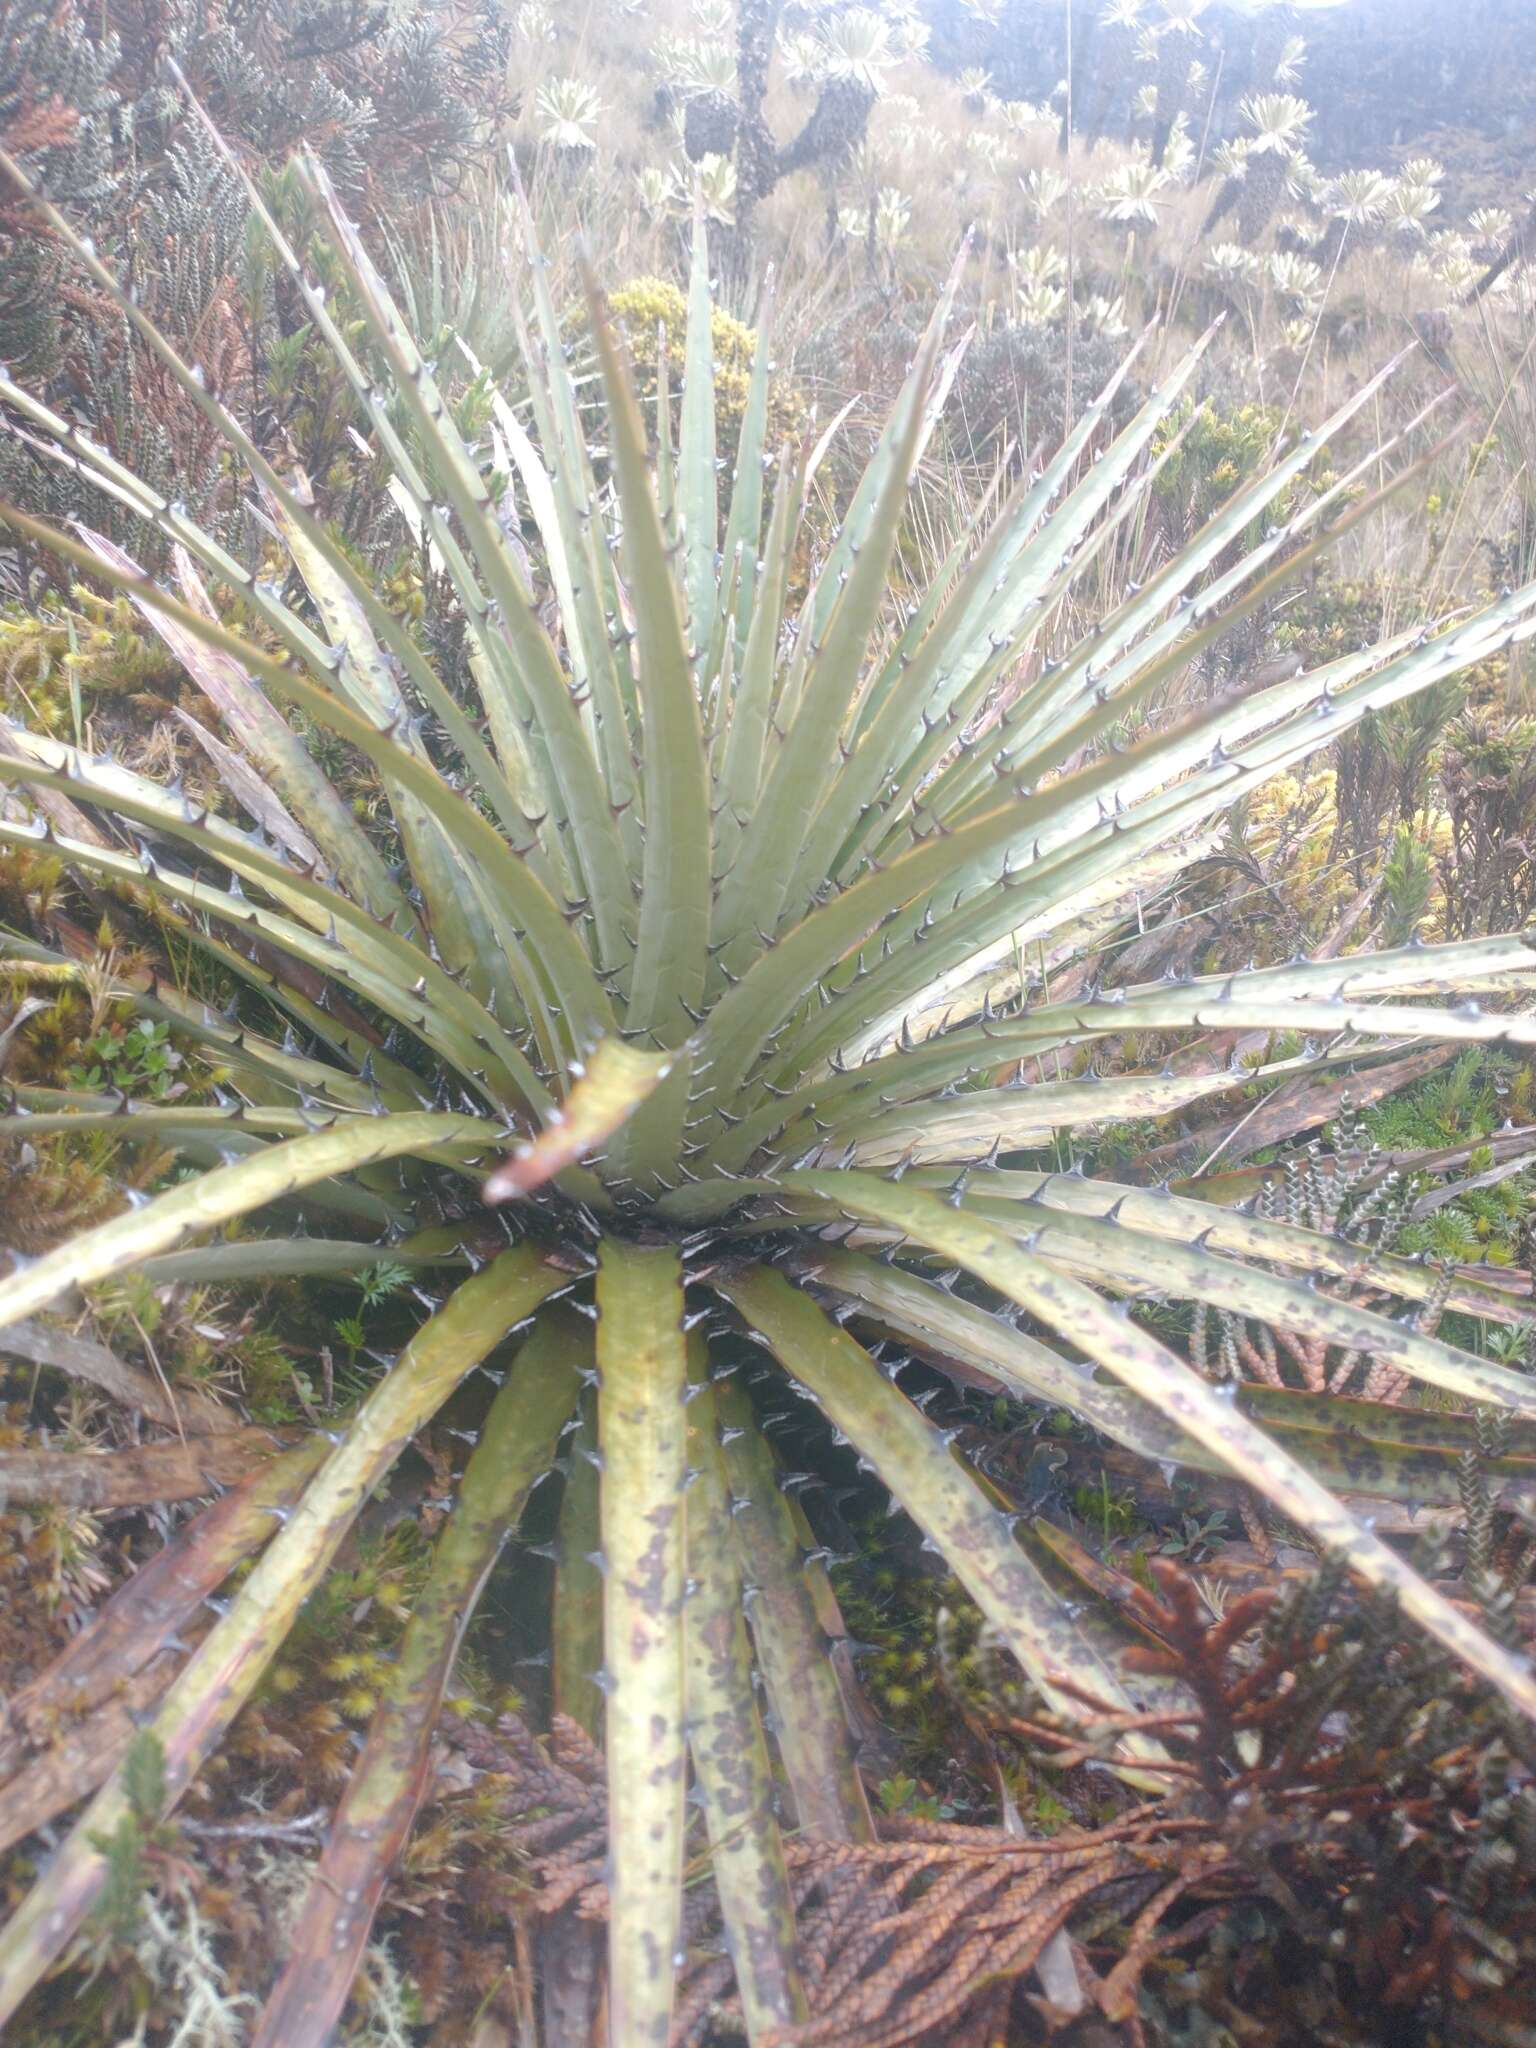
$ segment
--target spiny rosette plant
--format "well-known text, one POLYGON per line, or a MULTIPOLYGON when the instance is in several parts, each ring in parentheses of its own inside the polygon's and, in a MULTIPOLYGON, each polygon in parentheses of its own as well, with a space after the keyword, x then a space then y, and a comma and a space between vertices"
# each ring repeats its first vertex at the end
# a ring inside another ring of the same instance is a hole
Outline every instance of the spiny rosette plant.
MULTIPOLYGON (((1376 377, 1216 513, 1183 552, 1074 638, 1077 586, 1147 502, 1155 437, 1191 383, 1197 346, 1108 440, 1109 389, 902 610, 890 598, 909 487, 961 353, 943 340, 952 280, 839 527, 823 535, 806 514, 820 448, 765 449, 770 359, 759 345, 728 504, 719 503, 706 243, 696 234, 677 433, 663 384, 654 462, 611 323, 590 292, 607 436, 592 448, 532 236, 517 270, 534 431, 498 400, 485 449, 467 446, 354 229, 315 163, 303 172, 367 332, 365 369, 275 223, 265 223, 460 611, 473 694, 457 695, 306 503, 53 208, 48 221, 250 473, 288 579, 265 580, 22 388, 0 384, 15 429, 138 515, 173 548, 174 590, 88 531, 64 536, 8 512, 16 531, 133 599, 225 721, 221 760, 247 826, 114 761, 8 727, 0 736, 1 838, 143 893, 169 928, 288 1016, 281 1039, 160 983, 122 995, 230 1071, 225 1100, 187 1104, 18 1086, 3 1134, 126 1129, 185 1155, 189 1176, 8 1276, 0 1325, 127 1270, 158 1281, 363 1270, 383 1256, 439 1276, 440 1302, 342 1430, 291 1449, 177 1537, 176 1585, 210 1593, 240 1558, 261 1555, 157 1703, 169 1810, 250 1697, 372 1489, 465 1377, 487 1364, 499 1386, 254 2040, 319 2043, 335 2022, 423 1788, 433 1723, 477 1589, 537 1480, 562 1472, 552 1656, 554 1704, 603 1732, 609 1778, 608 2038, 624 2048, 668 2038, 692 1775, 749 2029, 758 2040, 804 2016, 779 1824, 853 1840, 870 1831, 794 1489, 763 1432, 787 1383, 817 1408, 946 1558, 1051 1715, 1080 1719, 1090 1698, 1128 1717, 1113 1754, 1131 1784, 1160 1782, 1112 1615, 1079 1595, 1038 1529, 1010 1514, 899 1382, 913 1356, 1080 1419, 1145 1457, 1243 1480, 1527 1714, 1536 1714, 1531 1663, 1481 1630, 1340 1503, 1339 1490, 1455 1501, 1456 1431, 1405 1428, 1401 1410, 1208 1382, 1126 1310, 1138 1294, 1180 1298, 1371 1353, 1451 1400, 1536 1417, 1534 1383, 1422 1332, 1416 1303, 1510 1319, 1508 1295, 1381 1255, 1371 1287, 1408 1305, 1403 1321, 1353 1304, 1357 1246, 1188 1195, 1003 1163, 1079 1129, 1168 1113, 1226 1089, 1415 1039, 1531 1045, 1536 1020, 1510 1004, 1536 960, 1522 935, 1050 998, 1025 963, 1082 958, 1206 844, 1235 798, 1400 699, 1536 631, 1536 589, 1171 720, 1157 709, 1186 667, 1358 512, 1378 450, 1267 531, 1262 518, 1381 386, 1376 377), (1099 1078, 1094 1046, 1202 1030, 1303 1046, 1264 1065, 1099 1078), (394 826, 389 859, 278 708, 373 764, 394 826), (546 597, 504 515, 510 477, 537 529, 546 597), (250 632, 220 623, 203 579, 235 592, 250 632)), ((99 1788, 0 1940, 0 2019, 37 1985, 92 1912, 129 1796, 103 1758, 99 1788)))

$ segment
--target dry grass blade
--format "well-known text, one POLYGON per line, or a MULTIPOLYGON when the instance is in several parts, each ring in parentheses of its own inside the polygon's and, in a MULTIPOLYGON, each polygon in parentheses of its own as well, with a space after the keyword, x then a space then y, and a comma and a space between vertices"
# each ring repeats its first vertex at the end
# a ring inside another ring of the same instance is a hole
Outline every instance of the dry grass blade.
POLYGON ((102 1344, 41 1322, 13 1323, 0 1338, 0 1351, 85 1381, 127 1407, 168 1428, 200 1434, 238 1428, 238 1418, 209 1395, 194 1387, 176 1391, 135 1367, 102 1344))
MULTIPOLYGON (((178 1671, 189 1646, 181 1640, 207 1599, 235 1568, 274 1534, 330 1448, 317 1436, 265 1464, 189 1523, 115 1594, 54 1662, 9 1698, 0 1739, 0 1849, 24 1838, 100 1784, 121 1758, 144 1712, 156 1705, 178 1671)), ((97 1461, 105 1466, 135 1454, 121 1451, 97 1461)), ((150 1447, 188 1456, 187 1446, 150 1447)))
POLYGON ((282 1450, 282 1439, 263 1427, 230 1428, 216 1436, 72 1452, 44 1450, 0 1451, 0 1504, 33 1502, 104 1511, 200 1499, 243 1479, 282 1450))
POLYGON ((1345 1109, 1360 1111, 1418 1082, 1449 1062, 1453 1047, 1433 1046, 1334 1078, 1300 1078, 1279 1089, 1239 1121, 1152 1149, 1141 1155, 1138 1171, 1148 1180, 1205 1166, 1218 1157, 1229 1167, 1261 1151, 1333 1121, 1345 1109))

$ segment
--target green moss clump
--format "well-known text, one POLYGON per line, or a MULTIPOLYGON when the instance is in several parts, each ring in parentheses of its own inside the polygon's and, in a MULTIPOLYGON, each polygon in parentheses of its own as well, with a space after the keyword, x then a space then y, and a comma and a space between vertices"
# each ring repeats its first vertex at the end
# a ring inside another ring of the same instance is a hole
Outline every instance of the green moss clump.
POLYGON ((76 737, 76 721, 89 707, 87 699, 101 694, 178 696, 184 685, 184 673, 159 641, 141 630, 131 604, 124 598, 103 599, 83 586, 75 586, 68 606, 52 606, 33 614, 11 611, 0 613, 0 707, 38 731, 69 738, 76 737))

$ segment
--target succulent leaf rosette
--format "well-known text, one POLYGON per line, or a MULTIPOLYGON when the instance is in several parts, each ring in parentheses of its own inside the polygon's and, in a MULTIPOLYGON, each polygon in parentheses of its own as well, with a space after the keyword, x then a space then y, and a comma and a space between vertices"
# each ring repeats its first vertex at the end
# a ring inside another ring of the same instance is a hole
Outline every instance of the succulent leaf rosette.
MULTIPOLYGON (((499 1384, 255 2041, 321 2042, 337 2018, 414 1811, 436 1713, 477 1590, 536 1482, 560 1472, 559 1555, 599 1567, 562 1575, 551 1625, 554 1701, 602 1736, 609 1779, 609 2038, 627 2048, 668 2039, 689 1827, 707 1832, 746 2023, 754 2040, 803 2017, 780 1826, 857 1840, 871 1829, 817 1601, 825 1584, 763 1422, 792 1386, 942 1554, 1050 1713, 1069 1721, 1134 1704, 1113 1614, 1065 1588, 1059 1560, 912 1397, 911 1361, 1067 1413, 1145 1458, 1242 1481, 1508 1698, 1536 1714, 1536 1676, 1377 1537, 1340 1493, 1455 1499, 1455 1449, 1405 1451, 1395 1409, 1210 1381, 1131 1311, 1149 1293, 1365 1351, 1451 1400, 1536 1419, 1536 1382, 1424 1333, 1414 1311, 1448 1283, 1411 1259, 1377 1258, 1371 1286, 1405 1315, 1355 1305, 1356 1247, 1206 1197, 1029 1163, 1057 1143, 1412 1041, 1532 1045, 1527 934, 1140 984, 1081 977, 1057 1000, 1039 966, 1088 958, 1206 844, 1233 801, 1384 709, 1532 633, 1536 589, 1172 716, 1161 708, 1192 661, 1329 541, 1391 450, 1373 450, 1308 496, 1290 488, 1377 394, 1387 370, 1281 451, 1140 587, 1074 633, 1091 567, 1148 501, 1159 430, 1192 384, 1203 343, 1176 362, 1114 436, 1108 389, 917 590, 895 602, 909 494, 961 353, 947 338, 952 279, 837 527, 811 516, 820 445, 766 446, 771 368, 763 322, 731 478, 717 464, 706 235, 696 231, 677 417, 664 384, 649 434, 600 293, 588 305, 607 420, 596 446, 536 249, 507 279, 519 302, 532 420, 495 400, 488 447, 471 446, 321 169, 301 170, 358 314, 347 333, 253 189, 250 195, 460 616, 469 680, 452 686, 331 531, 54 209, 50 225, 245 467, 288 568, 279 588, 17 385, 0 383, 14 425, 153 529, 174 565, 163 583, 93 533, 12 527, 133 601, 223 717, 242 824, 106 757, 9 727, 0 732, 1 844, 48 842, 71 869, 142 890, 169 926, 288 1016, 282 1037, 159 983, 124 993, 230 1075, 224 1098, 192 1103, 18 1087, 0 1117, 6 1133, 126 1128, 182 1155, 188 1175, 6 1278, 0 1325, 131 1269, 155 1279, 359 1272, 386 1254, 416 1274, 433 1311, 342 1428, 290 1450, 254 1482, 256 1562, 155 1709, 169 1810, 250 1697, 374 1486, 466 1377, 489 1365, 499 1384), (1257 1063, 1100 1075, 1095 1049, 1216 1032, 1260 1046, 1257 1063), (370 762, 387 804, 390 842, 335 789, 294 719, 370 762), (489 486, 494 459, 528 509, 525 537, 489 486), (221 622, 208 587, 236 592, 248 632, 221 622)), ((0 2017, 12 2013, 86 1919, 129 1793, 103 1760, 97 1791, 0 1939, 0 2017)), ((1114 1761, 1131 1784, 1157 1784, 1158 1747, 1129 1732, 1114 1761)), ((1509 1321, 1509 1296, 1455 1276, 1452 1306, 1509 1321)))

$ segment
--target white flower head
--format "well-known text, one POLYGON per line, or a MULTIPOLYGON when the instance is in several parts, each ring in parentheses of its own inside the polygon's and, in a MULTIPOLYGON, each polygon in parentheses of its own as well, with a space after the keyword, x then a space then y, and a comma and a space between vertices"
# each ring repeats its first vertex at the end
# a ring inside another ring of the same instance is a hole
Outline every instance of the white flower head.
POLYGON ((1363 169, 1343 172, 1334 180, 1328 195, 1327 210, 1333 217, 1353 226, 1377 225, 1382 219, 1393 192, 1393 181, 1378 171, 1363 169))
POLYGON ((524 0, 512 17, 512 31, 515 38, 532 43, 553 42, 556 38, 556 26, 549 9, 538 0, 524 0))
POLYGON ((1044 327, 1054 322, 1064 315, 1067 302, 1066 290, 1059 285, 1037 280, 1021 287, 1016 296, 1015 307, 1018 323, 1027 326, 1044 327))
POLYGON ((1307 46, 1305 38, 1299 35, 1292 35, 1283 45, 1277 60, 1274 77, 1276 85, 1288 89, 1294 86, 1299 80, 1305 57, 1307 46))
POLYGON ((824 43, 816 34, 803 30, 780 34, 778 46, 779 59, 784 80, 792 89, 801 90, 812 88, 819 83, 825 74, 826 55, 824 43))
POLYGON ((1077 303, 1078 320, 1085 331, 1097 333, 1108 339, 1124 339, 1130 332, 1126 319, 1123 296, 1117 295, 1112 299, 1100 294, 1093 294, 1077 303))
POLYGON ((1247 146, 1250 156, 1272 153, 1289 158, 1302 148, 1307 127, 1313 117, 1312 110, 1305 101, 1290 93, 1271 93, 1250 96, 1241 101, 1239 111, 1252 130, 1247 146))
POLYGON ((535 95, 535 112, 539 119, 541 139, 557 150, 576 152, 592 151, 595 147, 594 130, 604 111, 603 103, 594 88, 578 78, 567 75, 550 79, 535 95))
POLYGON ((1036 243, 1025 249, 1009 251, 1007 261, 1020 291, 1038 285, 1051 285, 1064 278, 1066 269, 1065 258, 1059 250, 1049 243, 1036 243))
POLYGON ((1421 239, 1425 233, 1427 220, 1439 207, 1441 195, 1435 186, 1426 183, 1416 184, 1401 176, 1395 183, 1382 212, 1382 223, 1389 232, 1410 239, 1421 239))
POLYGON ((1278 298, 1298 311, 1313 311, 1320 302, 1323 286, 1323 273, 1320 265, 1308 258, 1289 252, 1281 252, 1269 258, 1269 274, 1278 298))
POLYGON ((1099 220, 1118 225, 1136 227, 1155 225, 1158 218, 1159 194, 1165 191, 1171 181, 1166 169, 1156 169, 1149 163, 1133 159, 1121 165, 1089 193, 1090 199, 1099 220))
POLYGON ((896 59, 889 22, 870 7, 850 7, 820 25, 822 77, 857 82, 874 96, 882 92, 885 75, 896 59))
POLYGON ((1030 170, 1019 180, 1027 201, 1037 218, 1042 220, 1049 216, 1067 195, 1070 183, 1064 175, 1049 167, 1043 167, 1030 170))
POLYGON ((1206 252, 1202 267, 1207 275, 1234 296, 1257 283, 1263 268, 1262 261, 1258 254, 1233 242, 1216 244, 1206 252))

